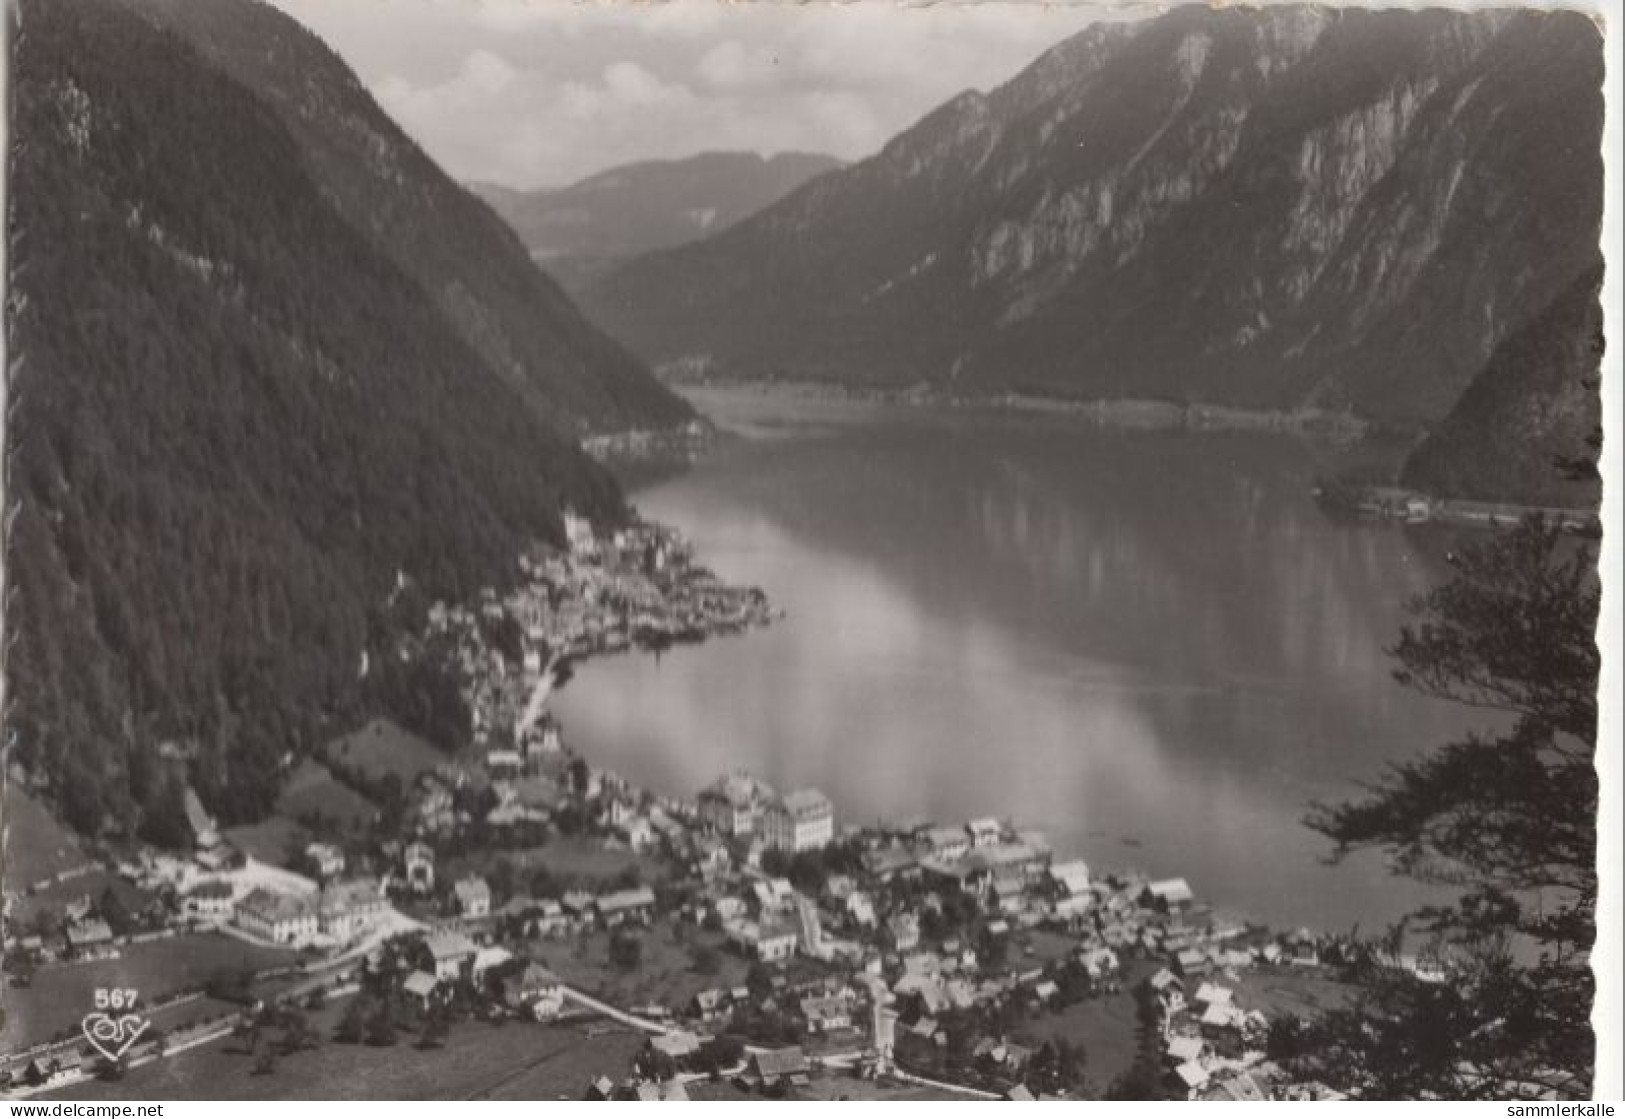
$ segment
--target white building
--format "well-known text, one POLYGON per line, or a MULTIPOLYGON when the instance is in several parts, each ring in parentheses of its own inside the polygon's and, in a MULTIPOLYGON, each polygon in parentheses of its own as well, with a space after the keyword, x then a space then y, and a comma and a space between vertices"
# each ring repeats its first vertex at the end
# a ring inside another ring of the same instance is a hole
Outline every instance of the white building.
POLYGON ((1052 864, 1049 869, 1050 876, 1065 896, 1075 896, 1087 894, 1090 889, 1090 873, 1087 863, 1079 858, 1064 862, 1052 864))
POLYGON ((344 853, 336 846, 328 843, 314 842, 306 846, 305 853, 319 877, 325 879, 335 877, 343 872, 346 862, 344 853))
POLYGON ((426 843, 414 842, 406 847, 403 858, 403 866, 406 883, 411 890, 417 893, 426 893, 433 890, 435 878, 435 858, 433 850, 426 843))
POLYGON ((1142 904, 1157 905, 1170 909, 1176 909, 1190 904, 1194 899, 1194 892, 1183 877, 1150 882, 1142 894, 1142 904))
POLYGON ((829 1033, 848 1029, 852 1027, 851 1005, 846 999, 836 996, 804 997, 800 1003, 800 1010, 810 1032, 815 1033, 829 1033))
POLYGON ((386 903, 378 882, 371 878, 360 878, 349 881, 331 883, 322 890, 317 907, 320 930, 341 941, 347 940, 371 926, 384 914, 386 903))
POLYGON ((221 880, 206 880, 194 888, 185 898, 185 910, 188 915, 204 920, 229 920, 234 912, 233 889, 228 882, 221 880))
POLYGON ((930 828, 920 835, 920 840, 928 852, 939 860, 950 862, 963 858, 969 850, 970 838, 965 828, 940 826, 930 828))
POLYGON ((769 804, 763 816, 764 838, 770 847, 785 851, 797 852, 824 848, 834 838, 833 807, 828 798, 817 789, 807 788, 794 791, 769 804))
POLYGON ((965 827, 973 847, 982 847, 999 843, 1003 834, 1003 827, 999 820, 992 818, 980 818, 969 822, 965 827))
POLYGON ((901 913, 892 916, 887 923, 892 936, 894 946, 899 952, 908 951, 919 945, 919 922, 913 914, 901 913))
POLYGON ((746 836, 754 833, 765 809, 773 798, 774 792, 770 786, 742 770, 724 777, 700 792, 697 799, 698 812, 703 823, 723 834, 733 836, 746 836))
POLYGON ((315 936, 319 930, 319 916, 312 898, 274 892, 257 887, 236 904, 234 922, 246 932, 277 944, 291 944, 301 942, 315 936))
POLYGON ((489 915, 491 906, 491 893, 488 885, 483 878, 471 875, 456 882, 453 888, 461 916, 468 918, 479 918, 489 915))
POLYGON ((800 939, 793 925, 781 923, 760 923, 742 920, 726 924, 725 930, 732 940, 764 962, 775 962, 787 959, 794 955, 800 939))
POLYGON ((593 556, 597 554, 598 546, 595 532, 590 520, 566 509, 563 515, 563 524, 567 545, 572 553, 583 556, 593 556))

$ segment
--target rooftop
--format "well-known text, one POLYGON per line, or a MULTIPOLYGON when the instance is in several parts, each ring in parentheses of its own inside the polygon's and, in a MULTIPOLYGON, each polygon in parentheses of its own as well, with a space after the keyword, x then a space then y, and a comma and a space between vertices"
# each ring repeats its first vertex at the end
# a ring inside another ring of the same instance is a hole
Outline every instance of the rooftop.
POLYGON ((489 897, 490 889, 484 879, 477 876, 469 876, 457 881, 454 886, 454 892, 459 897, 477 897, 482 896, 489 897))
POLYGON ((795 790, 783 796, 781 803, 784 809, 793 816, 812 816, 833 812, 833 804, 819 789, 809 787, 795 790))
POLYGON ((653 891, 650 887, 644 886, 633 889, 619 891, 599 896, 595 901, 600 912, 612 912, 654 905, 656 899, 653 891))
POLYGON ((426 946, 432 957, 438 961, 473 955, 477 950, 477 946, 468 938, 460 933, 449 931, 438 931, 430 934, 425 941, 426 946))
POLYGON ((314 910, 309 897, 275 892, 262 888, 255 888, 238 903, 238 912, 246 912, 269 922, 294 920, 314 915, 314 910))
POLYGON ((774 790, 763 781, 744 771, 738 771, 719 779, 700 793, 701 798, 720 798, 737 807, 746 807, 773 798, 774 790))
POLYGON ((782 1049, 762 1051, 755 1054, 754 1059, 758 1073, 765 1077, 772 1077, 805 1074, 809 1067, 806 1055, 800 1047, 788 1047, 782 1049))

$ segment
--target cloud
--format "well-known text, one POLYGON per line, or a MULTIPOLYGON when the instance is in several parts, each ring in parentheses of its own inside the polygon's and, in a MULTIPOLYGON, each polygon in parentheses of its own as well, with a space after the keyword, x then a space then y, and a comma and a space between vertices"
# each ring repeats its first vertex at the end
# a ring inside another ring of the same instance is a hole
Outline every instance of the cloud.
POLYGON ((486 28, 507 33, 547 29, 576 37, 608 29, 631 29, 670 36, 697 36, 709 33, 725 19, 728 6, 716 0, 477 0, 472 4, 474 20, 486 28))
POLYGON ((778 75, 779 59, 775 52, 765 47, 748 47, 736 39, 728 39, 709 49, 701 58, 696 68, 697 74, 707 86, 721 90, 729 90, 770 85, 778 75))
POLYGON ((504 60, 490 51, 481 49, 473 52, 468 56, 463 69, 464 78, 487 96, 495 96, 510 88, 518 77, 518 71, 504 60))
POLYGON ((647 3, 543 0, 274 0, 329 41, 359 73, 386 110, 454 176, 520 186, 559 185, 616 164, 723 149, 824 151, 846 159, 861 158, 945 100, 967 88, 988 88, 1008 79, 1045 49, 1103 14, 1097 7, 1019 3, 899 5, 886 0, 833 4, 673 0, 647 3))

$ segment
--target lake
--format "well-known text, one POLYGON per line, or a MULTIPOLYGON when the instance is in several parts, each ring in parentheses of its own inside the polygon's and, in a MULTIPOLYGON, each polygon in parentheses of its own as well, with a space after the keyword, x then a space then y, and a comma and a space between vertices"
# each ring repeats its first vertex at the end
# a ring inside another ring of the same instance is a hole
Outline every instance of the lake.
POLYGON ((589 661, 554 702, 570 741, 594 762, 659 792, 690 795, 723 772, 743 766, 782 788, 816 784, 835 801, 838 823, 1003 816, 1046 832, 1059 856, 1081 855, 1096 869, 1132 868, 1188 878, 1200 897, 1240 916, 1330 930, 1379 927, 1425 899, 1421 887, 1389 876, 1375 856, 1326 867, 1327 843, 1300 824, 1311 800, 1354 796, 1357 782, 1470 726, 1468 712, 1399 687, 1384 649, 1397 638, 1407 600, 1443 580, 1450 531, 1330 520, 1310 498, 1311 483, 1338 451, 1297 437, 1251 432, 1125 431, 1076 420, 835 401, 746 389, 706 389, 692 399, 732 436, 689 471, 635 491, 638 509, 689 534, 701 560, 728 581, 760 585, 789 616, 769 629, 654 656, 639 654, 589 661))

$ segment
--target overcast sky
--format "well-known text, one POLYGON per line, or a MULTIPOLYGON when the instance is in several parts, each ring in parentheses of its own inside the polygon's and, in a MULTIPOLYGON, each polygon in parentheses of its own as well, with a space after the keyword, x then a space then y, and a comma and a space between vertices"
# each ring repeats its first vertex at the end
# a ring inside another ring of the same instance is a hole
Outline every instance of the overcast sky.
POLYGON ((354 67, 383 107, 455 177, 523 187, 564 184, 613 165, 640 159, 681 157, 702 150, 815 151, 859 159, 942 101, 967 88, 987 89, 1009 78, 1049 46, 1106 14, 1091 4, 981 3, 946 2, 908 8, 886 0, 833 4, 675 0, 665 3, 580 3, 573 0, 272 0, 320 35, 354 67))

